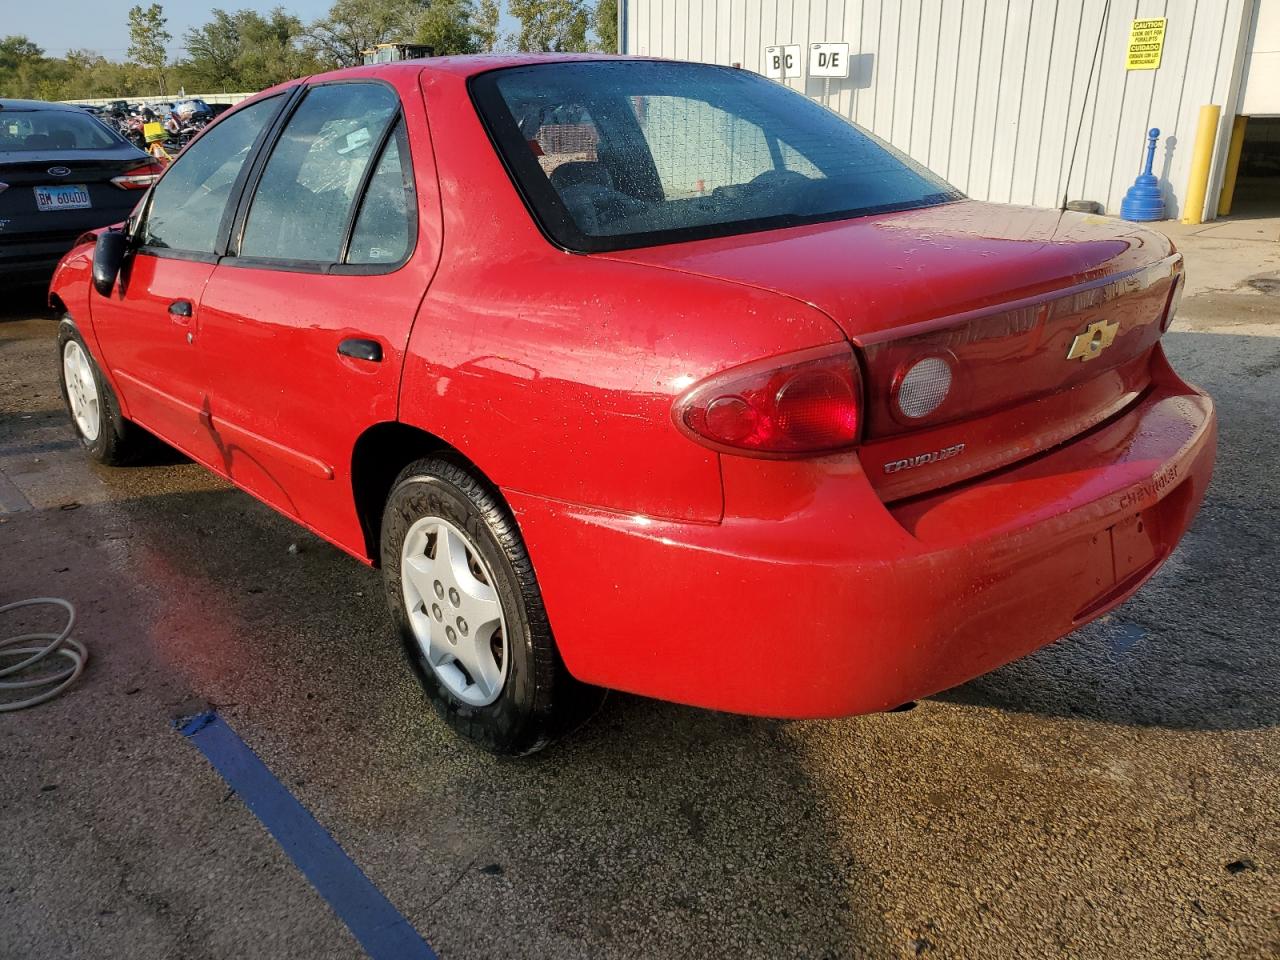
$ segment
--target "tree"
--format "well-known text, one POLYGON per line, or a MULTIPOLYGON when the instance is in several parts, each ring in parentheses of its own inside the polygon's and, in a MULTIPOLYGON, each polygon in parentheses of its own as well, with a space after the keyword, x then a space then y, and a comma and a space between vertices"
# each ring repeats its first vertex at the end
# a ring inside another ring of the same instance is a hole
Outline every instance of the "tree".
POLYGON ((326 70, 330 64, 317 58, 314 52, 306 47, 307 30, 301 20, 285 11, 282 7, 276 7, 265 17, 252 11, 241 11, 237 16, 242 49, 236 63, 242 90, 256 90, 297 77, 326 70))
POLYGON ((239 27, 234 16, 216 8, 211 11, 212 19, 201 27, 189 29, 184 35, 184 42, 188 52, 187 67, 197 86, 212 89, 225 89, 239 86, 239 76, 236 62, 241 53, 242 44, 239 27))
POLYGON ((25 63, 42 60, 45 51, 24 35, 11 35, 0 39, 0 76, 16 72, 19 67, 25 63))
POLYGON ((520 29, 514 38, 517 48, 522 51, 578 52, 588 50, 587 33, 591 14, 583 0, 509 0, 508 6, 511 14, 520 21, 520 29))
POLYGON ((599 0, 593 14, 593 25, 597 40, 595 45, 598 50, 608 53, 619 53, 618 20, 618 0, 599 0))
POLYGON ((23 35, 12 35, 0 39, 0 95, 22 98, 56 99, 72 70, 65 61, 45 57, 43 49, 23 35))
POLYGON ((65 60, 72 68, 66 80, 66 88, 55 99, 83 98, 128 96, 149 91, 152 85, 148 72, 134 64, 114 62, 94 52, 82 50, 68 51, 65 60))
POLYGON ((480 52, 492 52, 497 48, 499 40, 499 27, 501 15, 501 8, 499 0, 479 0, 478 10, 473 16, 473 29, 476 39, 477 47, 480 52))
POLYGON ((434 0, 419 19, 415 36, 415 42, 429 46, 435 56, 476 53, 480 47, 472 22, 473 9, 471 0, 434 0))
POLYGON ((21 34, 0 38, 0 96, 27 97, 34 95, 34 83, 43 70, 45 61, 43 49, 21 34))
POLYGON ((328 64, 321 64, 301 42, 306 36, 306 29, 300 20, 278 6, 264 16, 250 9, 230 13, 217 8, 211 11, 212 19, 201 27, 188 30, 184 37, 189 56, 183 65, 189 83, 206 90, 256 90, 323 69, 328 64))
POLYGON ((308 37, 321 57, 339 66, 362 64, 364 51, 381 43, 392 42, 407 42, 417 34, 419 23, 430 5, 429 0, 336 0, 326 17, 315 22, 308 30, 308 37))
POLYGON ((156 91, 154 71, 137 64, 108 61, 99 54, 84 50, 71 50, 62 58, 47 58, 41 49, 25 37, 0 37, 0 96, 8 96, 52 100, 104 97, 127 97, 156 91))
POLYGON ((167 93, 166 75, 168 62, 167 45, 173 36, 165 29, 167 22, 161 4, 153 3, 145 8, 139 5, 130 8, 128 16, 130 39, 127 55, 130 60, 151 70, 157 80, 161 94, 167 93))

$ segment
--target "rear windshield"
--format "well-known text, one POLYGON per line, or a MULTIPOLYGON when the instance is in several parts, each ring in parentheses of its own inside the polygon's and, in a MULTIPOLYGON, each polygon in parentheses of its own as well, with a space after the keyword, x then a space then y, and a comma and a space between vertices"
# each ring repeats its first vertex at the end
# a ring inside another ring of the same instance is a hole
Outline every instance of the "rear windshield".
POLYGON ((86 113, 78 111, 35 110, 31 111, 0 111, 0 151, 43 152, 66 150, 88 150, 108 148, 119 145, 123 140, 106 128, 103 123, 86 113))
POLYGON ((472 78, 473 97, 503 158, 542 228, 557 243, 569 249, 590 252, 724 235, 933 205, 962 197, 954 188, 879 139, 804 96, 748 71, 705 65, 635 60, 545 64, 494 71, 472 78))

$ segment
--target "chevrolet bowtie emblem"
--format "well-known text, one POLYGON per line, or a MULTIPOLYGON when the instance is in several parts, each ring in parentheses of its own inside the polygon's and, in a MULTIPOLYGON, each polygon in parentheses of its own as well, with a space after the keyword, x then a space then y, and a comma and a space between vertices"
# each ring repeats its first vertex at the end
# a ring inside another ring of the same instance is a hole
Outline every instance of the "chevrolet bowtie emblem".
POLYGON ((1074 337, 1066 359, 1087 361, 1097 357, 1101 352, 1112 344, 1119 330, 1119 323, 1099 320, 1088 325, 1085 330, 1074 337))

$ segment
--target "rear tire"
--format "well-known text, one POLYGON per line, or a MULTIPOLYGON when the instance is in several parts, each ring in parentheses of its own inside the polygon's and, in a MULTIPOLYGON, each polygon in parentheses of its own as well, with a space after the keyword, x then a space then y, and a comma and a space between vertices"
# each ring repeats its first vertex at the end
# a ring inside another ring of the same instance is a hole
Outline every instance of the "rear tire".
POLYGON ((121 465, 134 461, 145 449, 147 436, 123 416, 111 386, 105 379, 79 331, 69 317, 64 317, 60 323, 58 336, 60 392, 78 440, 88 456, 106 465, 121 465))
POLYGON ((519 755, 535 752, 585 722, 600 705, 605 692, 572 679, 555 646, 530 559, 513 518, 498 495, 457 462, 436 457, 413 462, 398 476, 386 503, 382 522, 381 561, 388 603, 407 656, 436 712, 461 736, 496 754, 519 755))

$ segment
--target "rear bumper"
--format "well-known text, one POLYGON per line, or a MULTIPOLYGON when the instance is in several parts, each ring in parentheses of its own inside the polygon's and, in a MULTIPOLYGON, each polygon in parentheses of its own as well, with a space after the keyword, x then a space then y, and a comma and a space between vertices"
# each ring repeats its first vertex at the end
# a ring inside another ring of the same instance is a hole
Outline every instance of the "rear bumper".
POLYGON ((131 193, 110 188, 113 194, 122 195, 118 205, 102 204, 87 210, 68 211, 45 215, 57 219, 56 227, 48 229, 32 230, 29 216, 23 226, 10 224, 8 233, 0 235, 0 275, 8 279, 27 278, 47 283, 60 259, 73 248, 77 239, 85 233, 120 222, 129 216, 137 200, 131 193))
POLYGON ((10 281, 19 280, 47 283, 60 259, 74 246, 75 240, 85 231, 77 229, 55 234, 43 234, 33 237, 19 236, 0 242, 0 276, 10 281))
POLYGON ((672 523, 605 512, 506 491, 528 543, 560 649, 570 671, 584 681, 693 705, 779 717, 825 717, 877 711, 954 686, 1056 640, 1127 599, 1166 559, 1190 525, 1210 481, 1216 450, 1216 419, 1211 399, 1178 379, 1157 352, 1152 388, 1126 412, 1072 442, 1033 460, 949 490, 886 508, 852 457, 786 462, 724 458, 726 517, 719 525, 672 523))

